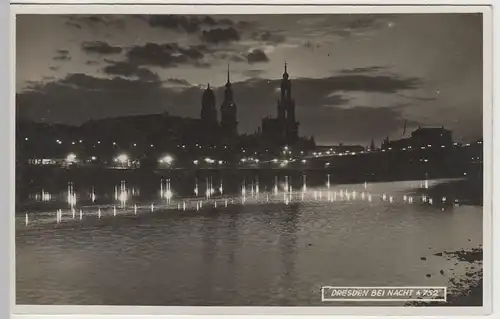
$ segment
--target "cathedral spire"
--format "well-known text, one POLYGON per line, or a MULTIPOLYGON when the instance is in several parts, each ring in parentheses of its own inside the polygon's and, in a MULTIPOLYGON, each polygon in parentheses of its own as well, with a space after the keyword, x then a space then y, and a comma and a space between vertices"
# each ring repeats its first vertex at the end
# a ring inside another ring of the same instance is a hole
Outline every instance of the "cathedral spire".
POLYGON ((227 73, 227 83, 230 83, 230 71, 229 64, 228 62, 227 73))
POLYGON ((288 79, 289 76, 287 72, 287 63, 285 60, 284 66, 284 70, 283 77, 284 79, 288 79))

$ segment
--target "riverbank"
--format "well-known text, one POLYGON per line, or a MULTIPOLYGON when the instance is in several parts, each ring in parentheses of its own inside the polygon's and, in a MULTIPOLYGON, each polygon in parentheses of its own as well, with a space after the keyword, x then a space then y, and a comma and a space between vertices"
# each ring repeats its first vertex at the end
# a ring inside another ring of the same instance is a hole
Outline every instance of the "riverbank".
MULTIPOLYGON (((483 256, 483 249, 481 247, 468 250, 462 250, 450 252, 446 251, 432 254, 438 256, 455 261, 455 267, 461 263, 465 263, 465 273, 450 278, 447 287, 447 299, 446 303, 440 302, 409 302, 406 306, 462 306, 467 307, 483 305, 483 270, 482 266, 483 256)), ((452 269, 446 272, 456 275, 456 269, 452 269)), ((445 273, 442 269, 439 274, 443 275, 445 273)), ((427 274, 428 278, 434 274, 427 274)))

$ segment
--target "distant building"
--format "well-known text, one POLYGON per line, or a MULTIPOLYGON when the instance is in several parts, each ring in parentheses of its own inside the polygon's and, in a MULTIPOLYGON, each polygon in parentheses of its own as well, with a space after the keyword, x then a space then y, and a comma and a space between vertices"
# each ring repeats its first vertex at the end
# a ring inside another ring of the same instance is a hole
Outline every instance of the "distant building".
POLYGON ((299 122, 296 121, 295 110, 295 101, 292 97, 291 85, 291 81, 287 72, 287 66, 285 62, 285 68, 281 82, 281 96, 277 106, 277 118, 264 118, 262 121, 262 134, 264 138, 274 141, 280 144, 288 144, 293 145, 299 140, 298 130, 299 122))
POLYGON ((234 101, 232 86, 230 80, 229 65, 228 67, 227 78, 227 82, 225 85, 226 89, 225 90, 224 100, 221 106, 221 125, 222 133, 226 138, 233 139, 238 136, 237 123, 237 107, 234 101))
POLYGON ((396 149, 394 150, 411 148, 430 147, 448 147, 453 145, 452 132, 448 130, 443 127, 437 128, 433 127, 429 127, 425 128, 419 127, 418 129, 412 132, 410 137, 408 138, 391 141, 389 138, 384 139, 381 148, 384 149, 396 149))
POLYGON ((418 146, 431 145, 439 146, 443 145, 446 146, 450 146, 453 144, 452 135, 451 131, 443 128, 445 127, 437 128, 423 128, 419 127, 418 129, 411 133, 411 139, 414 146, 418 146))

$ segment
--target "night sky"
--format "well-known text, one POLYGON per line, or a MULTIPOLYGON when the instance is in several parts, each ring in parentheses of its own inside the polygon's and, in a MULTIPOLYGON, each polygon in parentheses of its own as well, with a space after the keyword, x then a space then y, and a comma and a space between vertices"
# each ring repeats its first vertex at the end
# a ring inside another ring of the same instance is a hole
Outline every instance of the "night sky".
POLYGON ((17 15, 16 84, 18 117, 39 122, 79 124, 90 119, 128 115, 168 112, 173 115, 200 117, 201 95, 208 82, 215 88, 219 115, 228 63, 231 69, 231 79, 238 111, 239 131, 246 134, 256 131, 262 117, 276 114, 279 84, 286 60, 296 103, 301 135, 314 135, 318 144, 354 143, 368 145, 373 137, 378 144, 386 136, 395 139, 402 137, 403 128, 407 122, 406 135, 419 126, 443 126, 453 130, 454 139, 463 143, 482 138, 482 20, 480 14, 416 14, 378 15, 355 14, 351 15, 239 15, 185 16, 93 15, 17 15))

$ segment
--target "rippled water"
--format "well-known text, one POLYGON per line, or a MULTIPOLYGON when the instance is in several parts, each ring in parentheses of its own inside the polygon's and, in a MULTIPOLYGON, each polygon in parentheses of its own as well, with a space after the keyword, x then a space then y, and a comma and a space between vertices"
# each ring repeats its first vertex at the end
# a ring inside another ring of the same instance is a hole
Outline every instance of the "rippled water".
MULTIPOLYGON (((79 208, 77 204, 75 220, 67 206, 62 206, 62 219, 58 224, 53 209, 30 214, 27 226, 24 213, 16 218, 16 290, 17 304, 145 305, 321 305, 320 287, 324 285, 341 286, 445 286, 450 278, 453 263, 432 253, 478 246, 482 244, 482 207, 443 204, 440 198, 433 198, 433 204, 425 203, 415 192, 423 183, 414 181, 363 185, 337 185, 330 188, 308 188, 304 194, 298 188, 289 196, 283 190, 254 193, 247 189, 244 200, 241 195, 219 196, 210 199, 188 198, 156 201, 152 213, 150 207, 151 201, 138 202, 135 214, 132 203, 127 203, 125 209, 118 206, 114 217, 112 202, 102 204, 101 219, 97 216, 98 205, 83 206, 83 218, 79 220, 79 208), (438 272, 445 269, 445 276, 438 272)), ((453 204, 454 197, 445 199, 453 204)))

